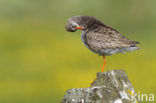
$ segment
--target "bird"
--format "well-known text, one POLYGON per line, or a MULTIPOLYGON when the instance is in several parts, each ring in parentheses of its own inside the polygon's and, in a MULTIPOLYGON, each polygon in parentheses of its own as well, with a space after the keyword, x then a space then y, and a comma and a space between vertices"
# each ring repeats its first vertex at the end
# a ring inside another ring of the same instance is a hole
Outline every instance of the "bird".
POLYGON ((65 25, 66 30, 70 32, 74 32, 77 30, 81 30, 82 32, 81 39, 84 45, 90 50, 97 54, 99 54, 99 56, 103 56, 103 65, 101 71, 102 72, 104 72, 104 70, 106 63, 106 57, 104 56, 109 56, 117 53, 132 52, 130 51, 141 49, 136 45, 140 43, 139 42, 131 40, 127 38, 120 33, 118 31, 111 27, 106 25, 102 22, 96 18, 91 16, 79 15, 75 16, 73 16, 67 20, 66 27, 65 25))

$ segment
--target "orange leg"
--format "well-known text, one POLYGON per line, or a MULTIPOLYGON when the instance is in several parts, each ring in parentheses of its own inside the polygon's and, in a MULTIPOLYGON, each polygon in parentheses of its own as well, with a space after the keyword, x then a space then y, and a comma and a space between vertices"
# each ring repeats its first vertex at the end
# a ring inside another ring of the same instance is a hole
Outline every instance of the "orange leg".
MULTIPOLYGON (((106 63, 106 59, 104 55, 103 54, 103 59, 104 63, 103 61, 103 66, 101 70, 101 72, 104 72, 104 70, 106 63)), ((96 77, 93 82, 92 81, 91 85, 96 81, 96 77)))
POLYGON ((103 66, 101 70, 101 72, 104 72, 104 70, 106 63, 106 59, 104 55, 103 56, 103 66))

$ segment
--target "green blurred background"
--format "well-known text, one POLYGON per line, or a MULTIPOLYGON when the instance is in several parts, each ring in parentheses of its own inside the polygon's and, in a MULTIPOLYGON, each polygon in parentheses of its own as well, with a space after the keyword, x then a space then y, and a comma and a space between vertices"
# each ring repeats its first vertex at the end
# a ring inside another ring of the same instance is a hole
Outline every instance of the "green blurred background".
POLYGON ((115 28, 122 34, 131 39, 141 42, 140 46, 142 50, 135 51, 131 53, 117 54, 107 57, 107 63, 105 71, 115 69, 124 69, 136 91, 143 93, 156 94, 156 46, 156 6, 155 8, 156 0, 0 0, 0 103, 59 103, 63 97, 65 91, 71 88, 88 87, 96 76, 96 73, 100 71, 102 66, 102 57, 101 57, 87 49, 82 43, 80 37, 81 32, 70 33, 65 30, 65 24, 68 18, 75 15, 89 15, 98 18, 106 24, 115 28))

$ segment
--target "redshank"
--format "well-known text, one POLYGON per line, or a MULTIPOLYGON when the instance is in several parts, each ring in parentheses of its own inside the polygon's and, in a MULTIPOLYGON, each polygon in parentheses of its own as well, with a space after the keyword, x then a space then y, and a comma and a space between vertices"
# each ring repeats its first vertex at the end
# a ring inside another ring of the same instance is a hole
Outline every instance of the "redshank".
POLYGON ((129 40, 129 39, 125 37, 116 30, 111 27, 106 25, 99 20, 95 18, 90 16, 86 16, 78 15, 79 16, 74 16, 68 19, 68 21, 66 25, 66 30, 70 32, 74 32, 77 30, 81 30, 82 32, 82 33, 81 37, 82 41, 86 47, 95 53, 100 54, 98 55, 103 56, 103 65, 101 71, 102 72, 103 72, 105 67, 106 61, 105 55, 106 56, 111 55, 117 53, 121 53, 128 52, 139 49, 140 48, 135 45, 140 43, 135 41, 129 40))

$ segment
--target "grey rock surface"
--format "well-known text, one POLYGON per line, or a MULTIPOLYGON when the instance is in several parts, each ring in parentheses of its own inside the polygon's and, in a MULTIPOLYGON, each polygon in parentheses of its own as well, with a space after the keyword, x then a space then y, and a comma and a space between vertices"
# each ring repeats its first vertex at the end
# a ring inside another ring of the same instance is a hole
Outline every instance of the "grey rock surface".
POLYGON ((97 78, 91 85, 91 87, 85 88, 74 88, 67 91, 66 92, 63 99, 62 99, 61 103, 138 103, 134 97, 133 95, 135 92, 126 74, 123 70, 114 70, 106 72, 101 72, 97 73, 97 78))

